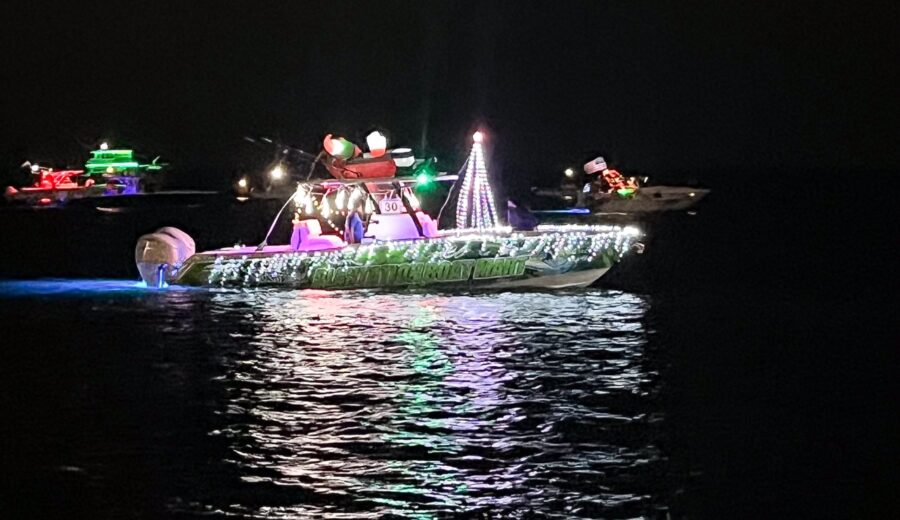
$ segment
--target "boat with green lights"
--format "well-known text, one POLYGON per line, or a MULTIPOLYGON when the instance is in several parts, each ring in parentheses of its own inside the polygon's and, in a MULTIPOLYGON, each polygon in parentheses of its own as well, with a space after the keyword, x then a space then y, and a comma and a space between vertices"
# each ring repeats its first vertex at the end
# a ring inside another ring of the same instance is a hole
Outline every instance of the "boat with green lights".
POLYGON ((142 189, 142 183, 149 177, 161 171, 164 166, 158 163, 159 156, 148 163, 140 163, 132 149, 112 149, 102 145, 100 150, 91 151, 92 157, 88 159, 85 165, 85 173, 88 178, 103 180, 107 190, 107 194, 119 194, 126 195, 139 193, 142 189))
POLYGON ((356 289, 400 289, 422 287, 505 289, 520 288, 554 289, 591 286, 627 253, 642 250, 639 230, 632 226, 600 225, 535 226, 524 230, 500 224, 484 160, 483 133, 475 132, 471 154, 458 174, 396 176, 397 160, 393 154, 373 147, 365 155, 354 145, 340 138, 326 137, 322 159, 332 178, 301 182, 279 212, 261 244, 254 246, 235 246, 196 253, 193 239, 176 228, 163 228, 139 239, 135 252, 136 266, 147 286, 183 285, 225 287, 280 287, 333 290, 356 289), (452 182, 444 209, 452 196, 456 196, 455 228, 438 230, 439 214, 435 219, 422 209, 415 191, 430 182, 452 182), (267 240, 286 208, 293 206, 293 230, 289 244, 270 245, 267 240))
POLYGON ((132 149, 110 148, 107 143, 102 143, 98 149, 90 152, 91 156, 81 169, 60 169, 29 163, 22 165, 30 168, 34 181, 32 185, 19 188, 7 188, 6 195, 8 199, 38 205, 58 205, 73 199, 122 195, 131 195, 144 192, 149 184, 156 184, 158 174, 165 166, 159 163, 159 156, 147 164, 140 162, 132 149))

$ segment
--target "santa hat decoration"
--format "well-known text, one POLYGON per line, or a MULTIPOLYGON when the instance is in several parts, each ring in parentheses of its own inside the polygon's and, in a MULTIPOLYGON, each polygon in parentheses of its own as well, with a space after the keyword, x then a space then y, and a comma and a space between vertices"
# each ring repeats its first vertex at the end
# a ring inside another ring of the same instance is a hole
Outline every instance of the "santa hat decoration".
POLYGON ((597 157, 597 158, 589 162, 584 165, 584 169, 585 173, 590 174, 600 172, 607 169, 607 165, 603 157, 597 157))
POLYGON ((326 152, 331 155, 345 160, 349 159, 359 154, 359 150, 354 144, 342 137, 333 137, 331 133, 325 136, 323 142, 323 146, 326 152))
POLYGON ((369 150, 370 157, 379 157, 384 156, 386 152, 387 140, 385 136, 377 130, 370 133, 366 138, 367 143, 369 150))

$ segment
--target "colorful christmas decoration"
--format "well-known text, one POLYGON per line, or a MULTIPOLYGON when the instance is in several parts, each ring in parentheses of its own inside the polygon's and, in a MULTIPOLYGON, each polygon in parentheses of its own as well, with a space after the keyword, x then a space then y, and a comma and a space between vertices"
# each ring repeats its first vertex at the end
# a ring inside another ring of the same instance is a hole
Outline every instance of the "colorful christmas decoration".
POLYGON ((545 276, 549 273, 608 268, 634 246, 639 233, 633 228, 614 226, 583 226, 555 227, 549 226, 539 234, 466 232, 427 241, 382 242, 345 248, 340 250, 309 253, 287 253, 263 256, 242 255, 208 258, 198 257, 182 266, 179 276, 182 282, 210 283, 215 285, 248 287, 266 285, 278 285, 319 288, 355 288, 412 285, 488 283, 497 279, 534 276, 545 276))
POLYGON ((456 228, 477 228, 482 229, 493 228, 499 224, 493 195, 488 178, 482 143, 483 135, 479 130, 473 134, 473 145, 465 166, 465 172, 457 203, 456 216, 456 228))
POLYGON ((373 131, 368 135, 366 139, 369 150, 370 157, 380 157, 385 155, 387 147, 387 139, 380 131, 373 131))
POLYGON ((134 254, 143 278, 149 284, 155 277, 175 284, 249 287, 267 285, 321 289, 388 288, 415 286, 448 286, 468 288, 541 288, 586 287, 604 275, 619 258, 634 247, 640 233, 634 228, 615 226, 541 226, 525 231, 515 231, 499 222, 488 177, 481 132, 475 133, 458 195, 456 229, 440 231, 436 221, 422 210, 415 190, 420 174, 438 181, 458 181, 458 175, 431 175, 426 171, 405 170, 406 176, 370 177, 376 170, 363 170, 364 165, 388 164, 394 167, 392 156, 341 159, 349 147, 338 139, 326 138, 326 165, 335 178, 303 182, 278 211, 263 241, 258 246, 235 246, 195 254, 180 263, 159 263, 145 250, 138 248, 134 254), (283 212, 292 202, 294 206, 294 232, 289 245, 268 245, 268 239, 283 212))

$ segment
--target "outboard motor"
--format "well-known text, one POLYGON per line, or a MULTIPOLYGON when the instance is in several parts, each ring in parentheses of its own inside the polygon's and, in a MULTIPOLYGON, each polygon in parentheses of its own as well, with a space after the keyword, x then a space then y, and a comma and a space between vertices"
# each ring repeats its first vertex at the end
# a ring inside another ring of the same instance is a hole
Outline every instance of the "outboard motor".
POLYGON ((184 261, 195 253, 195 243, 191 237, 179 229, 172 227, 163 227, 153 233, 141 236, 137 243, 135 251, 135 261, 141 277, 148 287, 161 287, 174 272, 184 261))

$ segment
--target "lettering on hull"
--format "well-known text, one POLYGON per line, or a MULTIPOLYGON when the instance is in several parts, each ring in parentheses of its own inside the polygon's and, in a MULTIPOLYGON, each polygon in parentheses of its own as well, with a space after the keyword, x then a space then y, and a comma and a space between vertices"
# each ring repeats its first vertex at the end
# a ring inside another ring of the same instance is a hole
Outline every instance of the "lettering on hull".
POLYGON ((410 285, 424 285, 465 282, 471 280, 506 278, 512 278, 524 275, 527 257, 522 257, 452 261, 429 263, 392 264, 357 267, 319 267, 312 272, 310 287, 320 289, 353 288, 368 288, 410 285))

